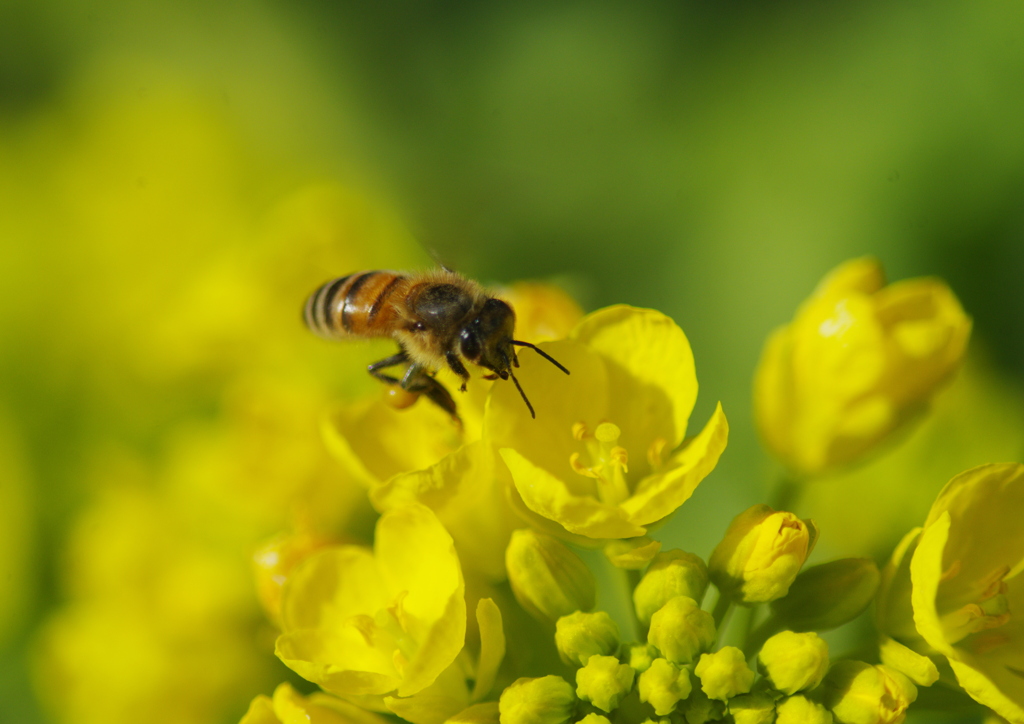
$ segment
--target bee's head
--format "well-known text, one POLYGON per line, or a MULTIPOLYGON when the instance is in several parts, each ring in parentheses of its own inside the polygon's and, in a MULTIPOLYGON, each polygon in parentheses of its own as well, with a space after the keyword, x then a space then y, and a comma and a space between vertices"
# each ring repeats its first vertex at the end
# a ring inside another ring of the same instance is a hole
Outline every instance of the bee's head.
POLYGON ((500 300, 492 298, 487 300, 480 310, 460 332, 460 352, 470 362, 489 369, 498 377, 504 380, 511 378, 524 401, 532 417, 535 417, 535 411, 512 370, 519 365, 513 345, 530 347, 565 373, 569 373, 567 369, 545 352, 530 343, 513 339, 515 320, 514 312, 508 304, 500 300))
POLYGON ((491 297, 460 331, 459 345, 461 354, 470 362, 490 370, 503 379, 508 379, 511 367, 518 364, 512 344, 515 322, 515 316, 511 307, 505 302, 491 297))

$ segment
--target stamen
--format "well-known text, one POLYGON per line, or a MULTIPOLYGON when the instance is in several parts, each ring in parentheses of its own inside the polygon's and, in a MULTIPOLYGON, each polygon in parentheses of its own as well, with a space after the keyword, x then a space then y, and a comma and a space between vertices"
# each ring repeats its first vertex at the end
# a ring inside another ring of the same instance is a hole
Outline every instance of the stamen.
POLYGON ((661 437, 657 437, 652 442, 647 451, 647 458, 652 470, 658 470, 662 465, 664 451, 667 445, 667 440, 661 437))
POLYGON ((569 462, 574 472, 597 481, 596 488, 597 495, 604 503, 619 504, 630 496, 630 492, 625 476, 628 471, 628 453, 625 448, 616 444, 621 434, 620 428, 611 422, 604 422, 598 425, 592 435, 584 422, 577 422, 572 427, 573 438, 584 443, 591 462, 589 466, 584 463, 580 453, 571 454, 569 462))
POLYGON ((375 644, 375 636, 377 632, 377 625, 371 617, 365 614, 357 614, 346 620, 345 624, 353 627, 362 635, 364 640, 368 646, 373 647, 375 644))
POLYGON ((950 580, 957 576, 960 572, 962 567, 962 562, 958 559, 953 561, 947 570, 943 572, 940 578, 940 582, 945 582, 950 580))

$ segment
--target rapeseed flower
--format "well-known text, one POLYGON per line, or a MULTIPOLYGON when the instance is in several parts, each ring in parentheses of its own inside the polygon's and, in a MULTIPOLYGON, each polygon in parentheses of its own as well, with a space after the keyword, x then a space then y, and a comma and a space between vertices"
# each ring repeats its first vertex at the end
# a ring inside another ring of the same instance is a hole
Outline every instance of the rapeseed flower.
POLYGON ((524 511, 538 524, 593 540, 642 537, 650 526, 668 517, 691 496, 697 485, 715 466, 725 446, 729 427, 719 405, 703 430, 683 446, 687 424, 698 392, 692 352, 683 331, 668 317, 655 311, 616 305, 587 315, 565 340, 546 344, 544 349, 572 371, 569 377, 552 375, 549 363, 535 355, 523 354, 518 375, 524 388, 537 399, 537 420, 529 418, 514 388, 504 384, 493 389, 485 415, 485 436, 497 448, 511 475, 524 511))
POLYGON ((341 696, 379 698, 392 694, 403 698, 428 688, 454 660, 463 646, 466 627, 465 591, 462 572, 450 537, 430 510, 417 504, 385 513, 378 522, 373 551, 359 546, 338 546, 321 549, 306 558, 289 576, 281 601, 282 632, 275 649, 279 659, 302 676, 341 696))
POLYGON ((1011 722, 1024 722, 1024 643, 1020 616, 1024 608, 1024 586, 1020 574, 1024 567, 1024 528, 1021 524, 1021 512, 1024 508, 1024 464, 988 464, 967 471, 953 478, 939 494, 918 537, 909 566, 913 619, 917 632, 930 648, 946 658, 964 691, 1011 722))
POLYGON ((958 367, 966 349, 972 325, 952 291, 938 279, 914 279, 886 285, 880 264, 870 257, 848 261, 830 272, 801 306, 792 323, 773 332, 765 345, 755 378, 754 405, 758 429, 769 450, 800 476, 812 476, 859 459, 917 413, 958 367))

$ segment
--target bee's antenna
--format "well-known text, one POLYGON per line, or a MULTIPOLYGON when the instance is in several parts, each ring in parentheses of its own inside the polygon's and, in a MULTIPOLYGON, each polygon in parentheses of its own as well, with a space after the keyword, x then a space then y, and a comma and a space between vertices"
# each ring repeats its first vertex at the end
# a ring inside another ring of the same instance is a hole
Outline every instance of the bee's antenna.
POLYGON ((533 407, 527 397, 520 384, 514 374, 512 374, 510 369, 509 373, 517 389, 522 397, 530 412, 532 418, 536 418, 535 412, 533 407))
POLYGON ((549 361, 566 374, 570 374, 569 370, 553 358, 538 347, 528 342, 516 340, 512 340, 512 344, 532 348, 542 356, 549 361))

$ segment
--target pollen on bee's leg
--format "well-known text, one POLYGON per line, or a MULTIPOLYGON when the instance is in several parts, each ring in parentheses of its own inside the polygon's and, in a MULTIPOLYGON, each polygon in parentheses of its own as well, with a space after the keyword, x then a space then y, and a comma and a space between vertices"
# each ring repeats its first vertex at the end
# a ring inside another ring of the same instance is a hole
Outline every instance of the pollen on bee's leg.
POLYGON ((391 385, 384 388, 384 398, 388 405, 395 409, 404 409, 409 407, 415 403, 420 397, 420 393, 411 392, 403 389, 397 385, 391 385))

